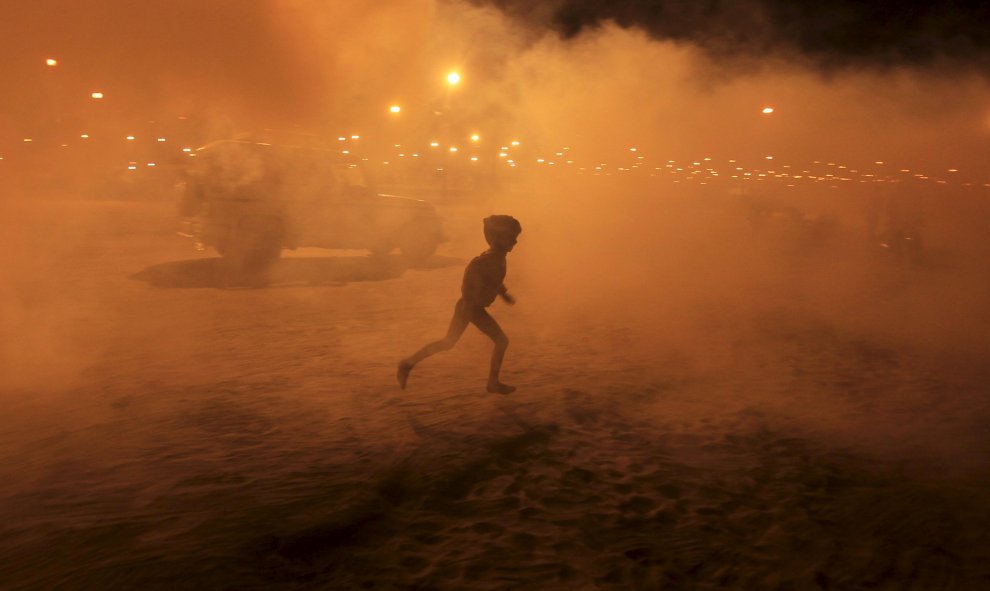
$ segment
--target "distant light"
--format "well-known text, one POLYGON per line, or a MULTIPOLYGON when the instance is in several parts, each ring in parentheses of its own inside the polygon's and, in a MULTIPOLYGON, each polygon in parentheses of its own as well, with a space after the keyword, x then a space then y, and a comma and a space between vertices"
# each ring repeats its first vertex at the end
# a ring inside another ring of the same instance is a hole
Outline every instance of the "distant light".
POLYGON ((503 158, 507 157, 508 154, 505 152, 500 152, 499 155, 499 157, 503 158))
POLYGON ((156 163, 152 162, 150 162, 146 164, 148 165, 146 166, 151 167, 155 167, 156 165, 156 163))
POLYGON ((342 152, 341 153, 346 155, 350 153, 349 150, 342 150, 342 152))
POLYGON ((477 156, 473 156, 469 159, 472 161, 478 161, 478 157, 477 156))
POLYGON ((537 163, 544 163, 545 161, 544 159, 540 158, 541 159, 537 159, 537 163))
POLYGON ((637 148, 633 147, 628 149, 632 152, 637 152, 638 150, 637 148))
POLYGON ((353 135, 349 137, 354 140, 358 140, 360 139, 360 135, 353 135))
POLYGON ((451 146, 448 150, 452 153, 454 153, 458 151, 458 148, 454 146, 451 146))
POLYGON ((516 140, 515 140, 511 142, 512 147, 513 146, 516 147, 520 145, 520 142, 516 140))
POLYGON ((470 137, 471 141, 476 142, 480 140, 480 135, 478 134, 472 134, 470 137))
POLYGON ((459 73, 455 71, 451 71, 447 76, 447 83, 453 86, 456 85, 461 81, 461 77, 459 73))
POLYGON ((439 146, 439 143, 435 141, 430 143, 430 146, 434 148, 439 146))
POLYGON ((136 165, 130 165, 126 168, 129 170, 136 170, 136 165))
POLYGON ((125 139, 129 141, 131 141, 135 139, 135 136, 131 135, 127 135, 125 139))
POLYGON ((337 138, 339 142, 340 141, 346 141, 347 138, 342 136, 341 136, 337 138))
POLYGON ((953 173, 958 172, 958 169, 952 168, 953 169, 948 169, 948 173, 949 172, 953 173))
POLYGON ((52 58, 48 58, 47 60, 46 58, 46 65, 53 67, 58 65, 58 61, 56 59, 52 58))
POLYGON ((770 106, 765 106, 762 110, 763 115, 764 114, 771 114, 775 111, 774 107, 770 106))
POLYGON ((33 139, 31 138, 25 138, 24 137, 23 142, 28 143, 33 142, 33 139))
POLYGON ((158 137, 160 138, 157 138, 157 142, 166 142, 166 138, 162 137, 158 137))
POLYGON ((881 165, 885 163, 882 161, 875 161, 874 164, 881 165))
POLYGON ((389 107, 389 111, 392 113, 397 113, 401 112, 401 107, 398 105, 393 105, 389 107))
POLYGON ((775 157, 771 156, 773 155, 769 155, 765 157, 765 159, 770 160, 771 160, 775 157))
POLYGON ((104 97, 104 93, 100 92, 92 92, 91 94, 91 98, 96 99, 103 99, 104 97))
POLYGON ((82 134, 81 133, 80 138, 84 139, 88 139, 90 136, 87 134, 82 134))
POLYGON ((183 152, 187 152, 187 153, 192 151, 192 149, 188 147, 182 149, 183 152))

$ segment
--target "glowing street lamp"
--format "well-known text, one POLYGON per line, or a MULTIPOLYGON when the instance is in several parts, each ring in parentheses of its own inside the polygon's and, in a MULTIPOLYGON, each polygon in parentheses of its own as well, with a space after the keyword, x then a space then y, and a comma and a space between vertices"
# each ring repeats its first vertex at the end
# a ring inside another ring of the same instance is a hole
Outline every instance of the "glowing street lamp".
POLYGON ((455 71, 452 71, 448 74, 446 79, 449 85, 454 86, 458 85, 461 81, 461 77, 459 73, 455 71))
POLYGON ((48 58, 45 62, 47 66, 52 67, 56 66, 58 65, 58 61, 56 59, 52 58, 48 58))
POLYGON ((99 100, 104 98, 104 93, 102 92, 96 91, 91 93, 91 98, 99 100))
POLYGON ((770 106, 765 106, 762 110, 763 115, 764 114, 771 114, 775 111, 774 107, 770 106))
POLYGON ((394 114, 397 114, 401 112, 401 107, 398 105, 393 105, 389 107, 389 111, 394 114))

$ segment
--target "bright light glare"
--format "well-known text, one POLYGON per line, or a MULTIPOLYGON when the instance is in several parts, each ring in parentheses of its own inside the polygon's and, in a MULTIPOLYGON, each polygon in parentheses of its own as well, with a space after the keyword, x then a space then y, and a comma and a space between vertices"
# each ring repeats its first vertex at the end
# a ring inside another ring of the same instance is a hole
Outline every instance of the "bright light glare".
POLYGON ((461 81, 461 77, 459 73, 455 71, 451 71, 447 76, 447 80, 448 84, 452 85, 457 85, 461 81))
POLYGON ((470 137, 471 141, 472 141, 476 142, 480 140, 480 135, 478 134, 472 134, 470 137))
POLYGON ((92 92, 91 94, 91 98, 96 99, 103 99, 104 97, 104 93, 100 92, 92 92))
POLYGON ((431 142, 430 145, 432 147, 438 147, 439 145, 439 143, 434 141, 435 142, 431 142))
POLYGON ((515 140, 511 142, 512 147, 513 146, 516 147, 520 145, 520 142, 516 140, 515 140))
POLYGON ((56 59, 52 58, 48 58, 47 60, 46 58, 46 64, 51 67, 55 66, 59 63, 56 59))
POLYGON ((81 133, 80 138, 84 139, 88 139, 89 137, 89 135, 87 134, 82 134, 81 133))
POLYGON ((389 111, 392 113, 397 113, 401 112, 401 107, 398 105, 393 105, 389 107, 389 111))
POLYGON ((166 138, 162 137, 160 137, 156 139, 158 140, 156 141, 161 142, 166 142, 166 138))
POLYGON ((771 114, 775 111, 774 107, 770 106, 767 106, 762 109, 762 113, 765 114, 771 114))
POLYGON ((452 145, 449 149, 449 151, 453 153, 458 151, 458 148, 453 146, 452 145))
POLYGON ((131 141, 135 139, 135 136, 131 135, 125 137, 126 140, 131 141))
POLYGON ((354 140, 358 140, 360 139, 360 135, 353 135, 349 137, 354 140))

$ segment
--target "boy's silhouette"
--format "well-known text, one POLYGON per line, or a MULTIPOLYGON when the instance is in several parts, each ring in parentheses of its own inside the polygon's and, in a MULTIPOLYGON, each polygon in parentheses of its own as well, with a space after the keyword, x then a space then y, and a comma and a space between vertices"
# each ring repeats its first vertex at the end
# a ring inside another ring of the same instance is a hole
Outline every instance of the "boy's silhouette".
POLYGON ((466 328, 468 323, 472 323, 494 342, 487 388, 490 393, 509 394, 516 389, 500 382, 499 375, 505 352, 508 345, 508 339, 496 321, 488 313, 486 309, 498 295, 511 306, 516 301, 507 291, 503 283, 506 272, 506 255, 513 249, 522 230, 519 222, 509 215, 494 215, 483 219, 484 235, 490 248, 473 259, 466 267, 461 288, 462 297, 457 301, 447 334, 443 339, 428 344, 398 365, 397 377, 400 387, 404 389, 412 368, 422 360, 436 353, 448 350, 454 346, 466 328))

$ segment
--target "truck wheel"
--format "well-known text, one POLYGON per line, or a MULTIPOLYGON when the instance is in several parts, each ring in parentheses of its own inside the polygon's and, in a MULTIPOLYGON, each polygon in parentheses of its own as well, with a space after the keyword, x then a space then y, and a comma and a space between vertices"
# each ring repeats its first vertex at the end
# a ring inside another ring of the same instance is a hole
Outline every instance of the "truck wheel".
POLYGON ((261 216, 251 216, 241 220, 224 255, 244 271, 261 271, 266 269, 280 257, 281 251, 282 234, 280 221, 276 218, 261 216))

